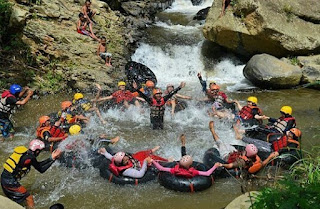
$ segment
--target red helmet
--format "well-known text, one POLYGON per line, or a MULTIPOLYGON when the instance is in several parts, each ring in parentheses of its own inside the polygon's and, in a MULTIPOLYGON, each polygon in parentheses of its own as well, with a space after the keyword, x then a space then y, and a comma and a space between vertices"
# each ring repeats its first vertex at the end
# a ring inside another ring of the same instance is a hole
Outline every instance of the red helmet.
POLYGON ((64 110, 72 105, 72 102, 70 101, 63 101, 61 104, 61 108, 64 110))
POLYGON ((123 159, 125 155, 125 153, 123 152, 118 152, 112 157, 114 158, 114 162, 118 164, 121 164, 123 159))
POLYGON ((35 139, 31 141, 29 145, 29 149, 33 151, 40 150, 44 149, 45 147, 44 141, 43 143, 41 140, 35 139))
POLYGON ((181 166, 185 167, 183 168, 188 168, 192 165, 193 161, 192 157, 189 155, 184 155, 179 162, 181 166))
POLYGON ((252 157, 256 155, 257 155, 258 151, 258 148, 253 144, 248 144, 245 149, 246 153, 247 158, 248 157, 252 157))
POLYGON ((146 82, 146 87, 151 88, 153 88, 155 85, 153 81, 149 80, 147 81, 146 82))
POLYGON ((39 119, 39 121, 40 125, 41 125, 48 121, 49 119, 50 121, 50 117, 48 116, 41 116, 39 119))

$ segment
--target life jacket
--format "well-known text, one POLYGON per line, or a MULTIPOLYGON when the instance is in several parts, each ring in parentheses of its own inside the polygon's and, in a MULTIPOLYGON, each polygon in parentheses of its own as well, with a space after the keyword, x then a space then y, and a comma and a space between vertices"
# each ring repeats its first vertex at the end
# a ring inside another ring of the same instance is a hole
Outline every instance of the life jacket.
POLYGON ((23 146, 19 146, 15 148, 13 153, 11 155, 6 161, 3 165, 4 169, 13 175, 15 178, 20 179, 27 174, 30 170, 31 163, 31 159, 29 159, 22 163, 24 164, 22 166, 20 162, 22 156, 24 156, 27 152, 28 150, 29 149, 23 146))
POLYGON ((119 90, 117 91, 112 95, 116 98, 114 98, 116 103, 119 103, 123 101, 123 100, 130 101, 134 98, 133 97, 132 93, 128 90, 122 91, 123 90, 119 90))
POLYGON ((145 87, 143 88, 141 88, 140 91, 148 97, 151 98, 153 97, 153 90, 148 89, 150 88, 145 87))
POLYGON ((12 111, 15 106, 13 105, 7 104, 7 98, 12 97, 17 98, 12 94, 11 94, 9 90, 7 90, 3 92, 1 96, 0 103, 0 112, 7 114, 11 114, 12 111))
POLYGON ((82 110, 86 112, 92 107, 92 105, 88 100, 84 99, 81 99, 77 100, 73 100, 73 105, 74 103, 77 107, 81 107, 82 110))
POLYGON ((198 173, 197 170, 192 167, 188 169, 186 169, 180 166, 178 162, 173 169, 173 175, 180 176, 186 178, 193 178, 198 173))
POLYGON ((153 117, 163 117, 165 110, 165 102, 163 96, 159 102, 156 99, 152 98, 152 103, 150 107, 150 115, 153 117))
POLYGON ((36 133, 36 137, 42 140, 44 139, 44 135, 43 137, 44 132, 48 131, 50 134, 50 127, 47 126, 43 127, 41 126, 37 128, 36 133))
POLYGON ((294 120, 294 124, 293 127, 290 128, 294 128, 296 126, 295 119, 295 118, 291 116, 292 117, 280 117, 275 123, 274 121, 273 127, 278 131, 281 133, 283 133, 286 128, 289 121, 294 120))
POLYGON ((61 117, 64 112, 66 112, 66 118, 62 120, 62 123, 65 124, 65 123, 72 124, 76 122, 76 116, 73 116, 72 111, 68 109, 66 111, 60 111, 58 112, 58 116, 61 117))
POLYGON ((223 106, 225 102, 225 100, 222 95, 223 95, 223 92, 219 91, 217 95, 214 94, 208 89, 206 93, 209 99, 213 102, 217 102, 218 103, 222 105, 220 106, 223 106))
POLYGON ((114 161, 114 158, 112 158, 111 163, 109 165, 109 170, 114 174, 117 176, 121 175, 126 169, 131 168, 139 169, 141 168, 139 160, 137 160, 130 155, 131 154, 127 154, 125 155, 129 157, 129 161, 128 165, 122 166, 117 166, 114 161))
POLYGON ((291 138, 289 138, 285 135, 280 138, 280 139, 273 142, 272 143, 272 144, 274 151, 278 151, 282 149, 283 148, 287 147, 289 143, 292 143, 297 145, 297 149, 298 148, 300 147, 300 143, 298 141, 291 138))
POLYGON ((234 162, 238 159, 240 158, 244 160, 246 162, 246 166, 244 168, 250 173, 255 173, 259 171, 262 167, 262 162, 259 156, 257 155, 256 154, 255 161, 253 161, 244 155, 240 152, 238 151, 234 151, 236 152, 231 153, 228 158, 227 162, 229 163, 233 163, 234 162))
POLYGON ((65 132, 60 128, 56 126, 51 126, 49 127, 38 127, 37 130, 36 134, 37 138, 42 139, 43 141, 44 137, 43 135, 47 130, 50 133, 51 137, 63 137, 65 136, 65 132))
POLYGON ((256 106, 245 106, 240 110, 239 115, 240 117, 245 120, 254 119, 254 116, 252 111, 254 110, 252 109, 256 109, 258 110, 258 114, 261 115, 262 112, 260 108, 256 106))

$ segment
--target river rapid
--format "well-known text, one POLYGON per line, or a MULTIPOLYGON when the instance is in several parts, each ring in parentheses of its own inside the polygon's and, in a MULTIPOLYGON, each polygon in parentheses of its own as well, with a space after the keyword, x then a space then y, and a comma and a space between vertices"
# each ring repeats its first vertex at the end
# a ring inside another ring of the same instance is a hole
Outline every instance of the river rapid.
MULTIPOLYGON (((206 80, 215 80, 227 94, 230 98, 239 100, 244 105, 248 96, 254 95, 258 97, 260 106, 264 114, 274 117, 280 117, 279 109, 284 105, 289 105, 293 107, 293 115, 296 119, 298 127, 303 131, 302 143, 303 149, 310 151, 313 146, 320 145, 319 134, 319 102, 320 96, 319 91, 304 88, 296 89, 273 91, 258 90, 244 78, 242 72, 244 65, 240 58, 224 51, 205 40, 201 31, 203 22, 193 21, 193 17, 197 11, 212 4, 212 0, 208 0, 199 6, 192 6, 191 0, 176 0, 170 8, 157 15, 157 21, 146 30, 146 34, 136 51, 132 56, 132 60, 145 64, 157 75, 158 85, 163 90, 168 83, 178 86, 181 81, 185 81, 188 85, 178 93, 192 96, 195 100, 204 97, 196 74, 200 71, 206 80)), ((109 183, 99 176, 99 170, 92 168, 81 170, 62 167, 56 162, 46 173, 41 174, 33 169, 21 182, 34 196, 37 208, 44 209, 57 202, 63 203, 68 208, 86 209, 97 208, 106 208, 117 209, 126 208, 133 209, 150 208, 161 209, 165 208, 186 209, 201 208, 219 209, 224 207, 233 199, 241 194, 240 183, 232 178, 219 180, 208 190, 193 194, 182 193, 170 191, 159 185, 156 181, 136 186, 120 186, 109 183)), ((86 134, 96 138, 101 133, 107 133, 110 137, 118 135, 122 138, 117 145, 111 146, 116 150, 122 150, 134 152, 160 145, 159 155, 166 157, 173 157, 178 160, 180 156, 180 142, 177 137, 184 132, 187 137, 187 152, 200 162, 205 151, 215 145, 208 129, 208 122, 213 119, 207 116, 207 108, 198 108, 195 101, 189 101, 189 108, 172 117, 167 109, 165 117, 165 130, 151 131, 148 110, 142 115, 134 107, 126 111, 108 110, 103 112, 103 116, 109 123, 103 127, 96 118, 92 118, 90 125, 84 130, 86 134)), ((35 136, 36 122, 40 116, 59 110, 60 102, 72 98, 72 95, 61 94, 48 96, 31 101, 13 117, 17 133, 14 140, 1 143, 0 158, 2 163, 9 156, 15 146, 26 145, 35 136)), ((222 140, 235 144, 242 144, 234 138, 234 134, 229 123, 223 120, 214 119, 218 134, 222 140)), ((40 158, 47 158, 49 153, 41 153, 40 158)), ((254 184, 249 188, 257 188, 254 184)))

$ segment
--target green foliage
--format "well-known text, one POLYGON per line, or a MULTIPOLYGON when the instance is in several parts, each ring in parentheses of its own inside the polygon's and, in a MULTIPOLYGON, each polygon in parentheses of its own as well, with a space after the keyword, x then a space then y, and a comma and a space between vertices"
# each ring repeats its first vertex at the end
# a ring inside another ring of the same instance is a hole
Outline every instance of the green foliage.
POLYGON ((239 2, 239 0, 231 0, 230 4, 232 7, 236 6, 239 2))
POLYGON ((9 0, 0 0, 0 43, 2 43, 2 39, 8 34, 6 34, 9 23, 10 18, 12 10, 11 4, 7 1, 9 0))
POLYGON ((289 59, 292 65, 298 65, 300 63, 298 59, 296 58, 298 57, 289 57, 289 59))
MULTIPOLYGON (((276 183, 274 187, 268 187, 263 189, 257 196, 253 205, 253 208, 262 209, 296 209, 294 208, 309 209, 320 208, 320 156, 313 156, 316 154, 305 153, 306 156, 291 167, 291 173, 285 179, 280 181, 276 183)), ((318 154, 320 150, 319 147, 315 147, 312 153, 318 154)))
POLYGON ((39 82, 39 88, 42 90, 54 92, 56 92, 62 89, 63 87, 63 77, 61 74, 55 73, 55 72, 51 70, 42 77, 39 82))
POLYGON ((291 21, 292 17, 293 19, 294 14, 293 13, 293 9, 291 5, 285 4, 283 7, 283 11, 284 11, 287 17, 287 20, 288 22, 291 21))

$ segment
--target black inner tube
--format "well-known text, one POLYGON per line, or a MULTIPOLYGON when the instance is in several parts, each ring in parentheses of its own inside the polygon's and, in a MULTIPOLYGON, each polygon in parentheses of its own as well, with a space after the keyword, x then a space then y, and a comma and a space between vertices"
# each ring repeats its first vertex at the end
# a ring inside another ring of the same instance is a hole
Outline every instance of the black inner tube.
POLYGON ((146 66, 140 63, 134 62, 135 61, 131 61, 127 63, 125 67, 125 73, 130 84, 131 83, 134 81, 137 83, 138 87, 142 87, 140 86, 145 83, 148 79, 149 80, 153 81, 155 85, 157 84, 157 80, 155 74, 146 66))

